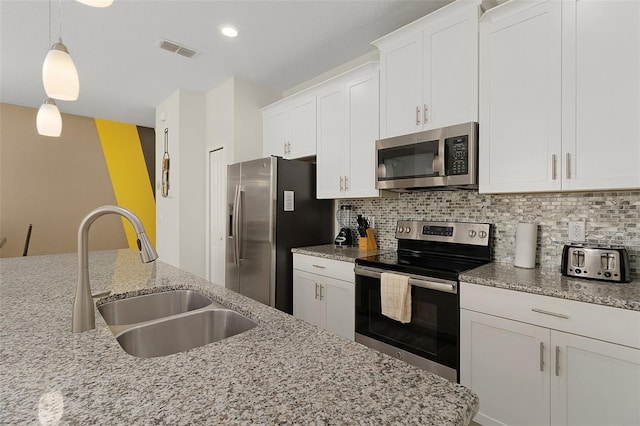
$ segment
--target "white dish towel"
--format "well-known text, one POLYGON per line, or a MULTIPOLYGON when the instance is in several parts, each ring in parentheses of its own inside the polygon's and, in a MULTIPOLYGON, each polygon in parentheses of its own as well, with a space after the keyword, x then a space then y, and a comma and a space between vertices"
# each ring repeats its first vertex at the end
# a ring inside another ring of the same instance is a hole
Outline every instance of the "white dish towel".
POLYGON ((382 314, 401 323, 409 323, 411 320, 411 287, 408 282, 409 278, 407 276, 389 273, 381 273, 381 306, 382 314))

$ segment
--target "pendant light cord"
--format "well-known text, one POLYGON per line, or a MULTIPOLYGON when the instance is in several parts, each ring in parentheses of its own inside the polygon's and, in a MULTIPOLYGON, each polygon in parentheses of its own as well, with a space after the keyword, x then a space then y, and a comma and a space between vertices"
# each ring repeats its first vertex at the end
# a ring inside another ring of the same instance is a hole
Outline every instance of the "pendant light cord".
POLYGON ((59 24, 59 39, 62 40, 62 22, 63 18, 62 13, 62 0, 59 0, 59 17, 60 15, 59 24))
POLYGON ((50 48, 52 44, 51 41, 51 26, 52 28, 51 21, 51 14, 52 16, 51 9, 51 0, 49 0, 48 3, 48 29, 49 27, 48 35, 48 39, 49 43, 48 44, 48 48, 50 48))

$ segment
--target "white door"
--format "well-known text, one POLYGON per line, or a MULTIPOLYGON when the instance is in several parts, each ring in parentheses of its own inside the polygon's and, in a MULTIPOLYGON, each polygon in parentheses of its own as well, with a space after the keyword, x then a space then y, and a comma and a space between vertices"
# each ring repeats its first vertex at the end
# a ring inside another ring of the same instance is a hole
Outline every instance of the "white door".
POLYGON ((344 84, 318 93, 317 100, 318 104, 317 119, 318 132, 317 139, 317 198, 324 199, 330 199, 344 197, 344 181, 348 163, 347 116, 344 84))
POLYGON ((316 155, 316 94, 293 102, 289 114, 290 138, 290 151, 284 156, 287 158, 301 158, 316 155))
POLYGON ((307 322, 320 327, 324 327, 323 320, 323 305, 319 299, 320 291, 320 285, 319 278, 324 278, 317 275, 294 269, 293 272, 293 314, 295 318, 301 319, 307 322))
POLYGON ((379 82, 378 71, 371 74, 349 82, 346 86, 348 105, 348 138, 349 142, 348 183, 348 196, 353 197, 379 197, 379 192, 375 187, 376 182, 375 143, 379 136, 379 82))
POLYGON ((533 2, 510 2, 488 12, 480 23, 480 60, 479 133, 479 190, 484 193, 549 191, 561 189, 561 11, 561 1, 533 2))
POLYGON ((560 332, 551 331, 551 341, 554 362, 551 389, 552 425, 598 426, 603 425, 640 425, 640 350, 597 340, 560 332), (556 359, 555 348, 559 348, 556 359))
POLYGON ((326 329, 336 334, 351 340, 355 340, 355 297, 354 282, 351 283, 330 278, 325 277, 321 294, 325 307, 325 325, 326 329))
POLYGON ((422 95, 422 59, 421 34, 393 40, 380 47, 380 134, 384 138, 412 133, 422 129, 421 105, 422 95))
POLYGON ((464 14, 438 21, 424 31, 423 43, 424 73, 423 117, 424 129, 433 129, 478 120, 478 8, 473 8, 464 14))
POLYGON ((549 398, 550 390, 550 376, 549 349, 550 333, 548 329, 463 309, 461 309, 461 360, 460 383, 470 388, 479 395, 480 409, 474 420, 483 425, 528 425, 537 426, 549 424, 550 418, 549 398))
POLYGON ((263 115, 263 153, 265 157, 273 155, 278 156, 284 156, 286 144, 289 142, 289 125, 288 110, 286 106, 279 106, 272 110, 265 111, 263 115))
POLYGON ((226 173, 227 171, 224 148, 209 152, 209 191, 210 233, 210 273, 209 280, 214 283, 224 287, 225 285, 225 240, 226 224, 225 220, 226 212, 226 173))
POLYGON ((573 190, 620 189, 640 187, 640 1, 619 1, 582 0, 562 2, 563 26, 563 189, 573 190))

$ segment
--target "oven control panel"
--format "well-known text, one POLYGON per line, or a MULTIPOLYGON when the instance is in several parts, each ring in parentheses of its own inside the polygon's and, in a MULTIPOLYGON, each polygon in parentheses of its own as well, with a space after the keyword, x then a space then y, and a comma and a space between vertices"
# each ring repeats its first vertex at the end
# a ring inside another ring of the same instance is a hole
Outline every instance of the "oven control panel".
POLYGON ((456 222, 440 222, 420 221, 402 220, 397 223, 395 237, 398 239, 406 239, 428 241, 434 241, 463 244, 479 245, 488 246, 491 232, 491 225, 486 223, 456 222))

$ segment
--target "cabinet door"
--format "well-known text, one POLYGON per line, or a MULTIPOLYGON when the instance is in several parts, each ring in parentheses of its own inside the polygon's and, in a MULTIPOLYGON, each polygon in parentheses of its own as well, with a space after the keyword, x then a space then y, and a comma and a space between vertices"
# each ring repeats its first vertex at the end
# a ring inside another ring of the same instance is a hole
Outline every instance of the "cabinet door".
POLYGON ((566 333, 551 331, 551 342, 554 352, 554 371, 552 377, 551 390, 552 424, 584 426, 593 425, 640 425, 640 350, 566 333), (558 347, 558 357, 555 356, 555 347, 558 347))
POLYGON ((474 420, 484 425, 540 425, 549 424, 550 419, 549 396, 550 379, 549 368, 549 349, 550 333, 548 329, 462 309, 461 314, 461 350, 460 383, 470 388, 477 393, 481 402, 479 411, 474 420))
POLYGON ((640 1, 613 1, 581 0, 563 2, 563 152, 563 189, 578 190, 640 188, 640 1))
POLYGON ((488 12, 480 23, 480 97, 479 114, 480 118, 479 137, 479 191, 486 193, 551 191, 561 188, 561 24, 561 1, 545 1, 541 2, 510 2, 488 12))
POLYGON ((375 188, 376 182, 375 143, 379 136, 378 116, 379 108, 379 82, 378 71, 347 83, 346 87, 348 103, 348 125, 349 159, 347 193, 348 197, 379 197, 379 191, 375 188))
POLYGON ((478 28, 479 8, 473 8, 461 15, 441 19, 435 22, 424 31, 423 40, 423 53, 424 65, 423 69, 424 89, 422 109, 424 128, 431 129, 478 120, 478 28))
POLYGON ((422 60, 421 33, 417 33, 391 40, 380 47, 380 136, 384 138, 412 133, 422 129, 421 105, 422 91, 422 60))
POLYGON ((286 106, 282 106, 272 110, 263 112, 263 153, 265 157, 272 155, 281 156, 285 156, 285 144, 289 142, 289 136, 288 129, 289 123, 288 114, 288 110, 286 106))
POLYGON ((286 154, 286 158, 301 158, 316 155, 316 97, 315 94, 293 102, 289 111, 290 139, 291 144, 290 148, 290 152, 286 154))
POLYGON ((339 198, 345 196, 344 189, 348 160, 347 115, 346 109, 345 86, 340 85, 318 94, 317 135, 317 190, 316 188, 317 198, 339 198))
POLYGON ((293 269, 293 312, 295 317, 317 326, 323 327, 323 306, 319 298, 320 287, 319 280, 320 276, 293 269))
POLYGON ((355 297, 354 282, 345 282, 331 278, 325 277, 323 283, 322 292, 322 296, 325 306, 325 328, 330 331, 336 334, 351 340, 355 340, 355 297))

